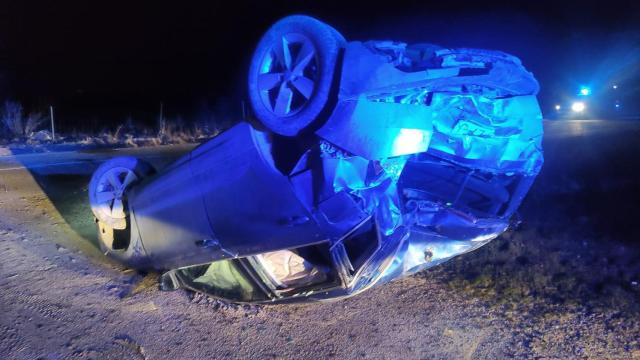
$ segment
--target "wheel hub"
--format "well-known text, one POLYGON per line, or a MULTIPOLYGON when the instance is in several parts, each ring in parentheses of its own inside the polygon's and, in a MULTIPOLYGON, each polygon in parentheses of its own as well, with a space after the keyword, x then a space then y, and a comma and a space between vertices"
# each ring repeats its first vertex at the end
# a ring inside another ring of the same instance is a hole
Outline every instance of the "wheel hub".
POLYGON ((286 34, 273 44, 260 64, 261 71, 258 77, 258 86, 263 104, 276 116, 291 116, 302 110, 310 100, 315 90, 318 70, 317 51, 311 40, 302 34, 286 34))
POLYGON ((123 199, 125 192, 130 184, 137 180, 135 173, 130 169, 118 167, 111 169, 103 174, 99 180, 96 190, 95 199, 95 204, 99 213, 106 218, 117 219, 124 219, 126 216, 123 199))

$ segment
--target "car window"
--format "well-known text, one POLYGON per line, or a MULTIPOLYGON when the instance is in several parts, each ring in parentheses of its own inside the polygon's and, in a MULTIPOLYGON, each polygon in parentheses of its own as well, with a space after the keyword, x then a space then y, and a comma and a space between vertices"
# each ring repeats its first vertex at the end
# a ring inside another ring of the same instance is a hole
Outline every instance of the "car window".
POLYGON ((265 294, 254 282, 243 269, 241 264, 235 260, 221 260, 209 264, 192 266, 178 269, 174 272, 185 286, 204 292, 216 297, 242 302, 266 300, 267 298, 265 294))

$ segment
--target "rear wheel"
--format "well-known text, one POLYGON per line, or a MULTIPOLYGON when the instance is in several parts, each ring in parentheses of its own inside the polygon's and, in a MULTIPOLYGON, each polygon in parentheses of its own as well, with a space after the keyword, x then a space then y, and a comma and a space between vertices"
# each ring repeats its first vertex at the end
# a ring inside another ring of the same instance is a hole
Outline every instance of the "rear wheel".
POLYGON ((93 174, 88 189, 91 208, 97 223, 99 234, 99 244, 102 251, 107 252, 127 249, 129 242, 129 214, 127 200, 127 192, 133 185, 154 172, 153 168, 147 163, 134 157, 116 157, 102 164, 93 174))
POLYGON ((248 84, 250 101, 255 115, 267 128, 276 133, 287 136, 294 136, 309 127, 317 118, 325 108, 329 99, 340 49, 345 46, 345 40, 335 29, 313 18, 305 16, 290 16, 279 21, 270 28, 261 39, 254 53, 250 67, 248 84))

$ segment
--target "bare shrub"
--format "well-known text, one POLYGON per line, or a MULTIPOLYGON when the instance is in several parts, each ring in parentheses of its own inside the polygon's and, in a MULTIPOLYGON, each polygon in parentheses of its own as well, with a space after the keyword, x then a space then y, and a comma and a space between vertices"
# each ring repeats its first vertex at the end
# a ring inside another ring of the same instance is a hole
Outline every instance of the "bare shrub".
POLYGON ((170 120, 162 117, 159 121, 159 127, 157 137, 159 143, 161 144, 180 143, 184 142, 181 135, 182 133, 181 128, 183 127, 181 118, 170 120))
POLYGON ((42 113, 38 112, 32 112, 27 115, 26 120, 24 123, 23 136, 30 136, 46 121, 46 117, 42 113))
POLYGON ((0 121, 4 126, 4 132, 13 138, 23 138, 30 137, 46 120, 45 116, 41 113, 37 112, 30 112, 25 118, 24 113, 24 109, 20 103, 12 101, 6 101, 0 111, 0 121))
POLYGON ((0 120, 4 126, 4 130, 11 137, 20 137, 24 136, 23 119, 23 109, 21 104, 17 102, 11 101, 6 101, 3 106, 1 110, 0 116, 0 120))
POLYGON ((106 129, 103 129, 98 137, 101 140, 97 142, 100 144, 113 145, 115 145, 119 143, 119 141, 120 133, 123 126, 124 125, 119 125, 114 132, 106 129))
POLYGON ((128 133, 126 135, 125 133, 124 145, 128 146, 129 147, 138 147, 138 144, 134 141, 134 137, 132 134, 128 133))

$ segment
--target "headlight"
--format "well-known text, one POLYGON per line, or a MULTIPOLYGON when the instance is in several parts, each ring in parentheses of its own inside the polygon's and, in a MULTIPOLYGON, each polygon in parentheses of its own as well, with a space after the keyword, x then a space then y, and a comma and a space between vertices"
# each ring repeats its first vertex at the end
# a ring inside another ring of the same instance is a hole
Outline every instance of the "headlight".
POLYGON ((572 111, 577 112, 583 112, 585 109, 585 104, 582 102, 574 102, 571 107, 572 111))

